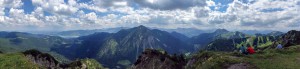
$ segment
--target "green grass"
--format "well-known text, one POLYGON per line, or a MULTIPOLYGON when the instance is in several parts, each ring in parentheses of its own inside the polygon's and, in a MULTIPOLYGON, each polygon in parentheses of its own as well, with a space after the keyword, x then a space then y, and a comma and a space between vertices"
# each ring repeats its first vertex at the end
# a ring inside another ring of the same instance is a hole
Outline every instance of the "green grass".
POLYGON ((256 57, 254 56, 258 56, 257 55, 253 55, 254 57, 248 58, 245 58, 245 60, 246 60, 259 68, 264 69, 295 69, 300 68, 300 64, 299 66, 300 60, 300 53, 295 53, 291 54, 277 54, 273 56, 271 56, 268 58, 262 58, 256 57))
POLYGON ((259 48, 264 48, 269 46, 273 44, 273 42, 269 41, 268 42, 260 44, 258 47, 259 48))
POLYGON ((246 61, 251 63, 259 68, 266 69, 295 69, 300 68, 300 45, 296 46, 292 46, 288 48, 282 50, 278 50, 272 49, 270 50, 266 50, 264 53, 251 55, 247 56, 248 57, 243 59, 246 60, 246 61))
MULTIPOLYGON (((28 59, 27 59, 25 55, 21 53, 9 53, 7 54, 0 54, 0 69, 47 69, 47 68, 40 66, 34 63, 28 59)), ((105 69, 99 62, 93 59, 82 59, 78 62, 81 62, 83 65, 84 66, 88 69, 105 69)), ((71 63, 71 69, 78 69, 82 67, 77 67, 76 64, 73 64, 73 67, 72 65, 71 63)))
POLYGON ((282 49, 283 50, 270 49, 262 51, 260 51, 252 55, 244 55, 237 52, 226 52, 228 53, 220 52, 202 52, 195 55, 193 57, 197 59, 196 61, 193 65, 187 65, 190 66, 194 69, 222 69, 228 67, 233 64, 240 63, 248 63, 254 67, 256 68, 263 69, 299 69, 300 67, 300 45, 296 46, 292 46, 288 48, 282 49))
POLYGON ((20 39, 21 41, 21 43, 15 44, 13 43, 15 42, 9 41, 16 38, 1 38, 0 36, 0 51, 2 51, 4 53, 15 53, 24 51, 32 49, 36 49, 42 52, 45 52, 50 54, 56 58, 59 62, 69 62, 70 60, 66 58, 62 55, 50 51, 51 46, 55 44, 55 41, 62 41, 61 39, 56 37, 42 38, 37 38, 24 35, 20 35, 21 37, 25 39, 20 39))
POLYGON ((196 57, 196 62, 191 65, 190 66, 192 67, 187 66, 187 69, 223 69, 225 66, 225 68, 232 64, 239 63, 241 62, 241 59, 238 59, 234 57, 229 55, 230 53, 214 52, 209 51, 205 51, 200 53, 194 56, 196 57))
POLYGON ((12 54, 0 54, 0 68, 3 69, 40 69, 41 67, 31 62, 29 62, 31 61, 27 59, 23 54, 19 53, 16 53, 12 54))
POLYGON ((20 51, 20 49, 14 45, 12 45, 8 39, 0 38, 0 51, 5 52, 13 52, 20 51))

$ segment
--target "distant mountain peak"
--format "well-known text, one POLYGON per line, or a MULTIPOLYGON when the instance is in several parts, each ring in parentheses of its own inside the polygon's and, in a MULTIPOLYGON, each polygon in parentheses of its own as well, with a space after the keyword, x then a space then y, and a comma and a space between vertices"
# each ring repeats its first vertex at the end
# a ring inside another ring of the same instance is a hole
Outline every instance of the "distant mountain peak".
POLYGON ((225 33, 230 32, 228 30, 224 29, 217 29, 217 31, 216 29, 214 33, 225 33))
POLYGON ((138 28, 147 28, 147 27, 143 25, 139 25, 138 28))
POLYGON ((272 31, 272 32, 269 33, 282 33, 284 32, 276 31, 272 31))
POLYGON ((141 25, 136 27, 132 28, 134 29, 143 30, 148 30, 150 29, 145 26, 141 25))
POLYGON ((266 35, 273 36, 278 36, 284 34, 283 32, 277 31, 273 31, 269 33, 266 35))

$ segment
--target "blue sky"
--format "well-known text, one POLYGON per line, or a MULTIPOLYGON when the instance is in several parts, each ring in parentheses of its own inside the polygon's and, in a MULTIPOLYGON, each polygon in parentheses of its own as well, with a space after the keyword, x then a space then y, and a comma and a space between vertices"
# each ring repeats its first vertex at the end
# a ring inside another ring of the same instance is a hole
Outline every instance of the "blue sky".
POLYGON ((270 30, 285 31, 293 29, 299 30, 300 24, 300 16, 299 12, 300 4, 300 0, 0 0, 0 27, 1 31, 61 31, 66 30, 89 29, 96 29, 120 27, 134 27, 140 25, 144 25, 149 27, 173 29, 176 28, 195 28, 203 30, 222 28, 234 31, 243 30, 270 30))

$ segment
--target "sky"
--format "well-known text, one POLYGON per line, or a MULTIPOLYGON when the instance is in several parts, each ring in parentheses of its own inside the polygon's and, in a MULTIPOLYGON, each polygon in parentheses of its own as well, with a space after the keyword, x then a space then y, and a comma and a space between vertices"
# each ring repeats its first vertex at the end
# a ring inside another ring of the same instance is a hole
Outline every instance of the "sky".
POLYGON ((68 30, 91 29, 97 29, 121 27, 133 27, 143 25, 148 27, 169 29, 184 28, 196 28, 202 30, 216 29, 220 28, 225 29, 238 31, 239 30, 269 30, 286 31, 294 29, 300 30, 300 0, 0 0, 0 31, 53 31, 68 30))

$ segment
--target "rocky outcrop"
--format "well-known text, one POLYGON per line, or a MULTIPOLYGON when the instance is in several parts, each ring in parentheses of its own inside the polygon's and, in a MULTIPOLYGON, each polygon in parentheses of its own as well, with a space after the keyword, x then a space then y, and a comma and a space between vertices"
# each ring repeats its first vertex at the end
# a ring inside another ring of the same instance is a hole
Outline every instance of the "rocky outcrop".
POLYGON ((89 59, 85 59, 77 60, 68 64, 64 64, 60 63, 53 57, 49 54, 40 52, 41 51, 35 50, 28 50, 22 53, 29 59, 29 60, 38 65, 42 67, 42 68, 55 69, 104 69, 101 64, 96 61, 97 60, 89 59))
POLYGON ((67 64, 63 66, 62 67, 62 68, 69 69, 107 69, 105 68, 99 63, 95 60, 93 59, 80 59, 82 60, 78 60, 73 62, 69 64, 67 64))
POLYGON ((168 55, 165 51, 161 51, 149 49, 146 49, 139 57, 132 67, 132 69, 184 69, 185 63, 186 65, 186 60, 182 57, 184 56, 172 56, 168 55))
POLYGON ((60 64, 59 65, 58 61, 56 61, 54 57, 53 58, 50 54, 39 52, 41 51, 33 50, 28 50, 22 53, 28 58, 28 59, 36 64, 37 64, 44 67, 51 68, 59 68, 60 64))
POLYGON ((296 45, 299 45, 300 43, 300 31, 292 30, 288 32, 282 36, 282 43, 284 46, 285 47, 296 45))

